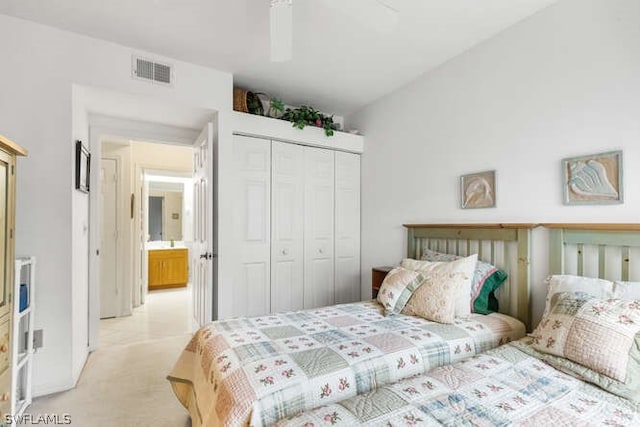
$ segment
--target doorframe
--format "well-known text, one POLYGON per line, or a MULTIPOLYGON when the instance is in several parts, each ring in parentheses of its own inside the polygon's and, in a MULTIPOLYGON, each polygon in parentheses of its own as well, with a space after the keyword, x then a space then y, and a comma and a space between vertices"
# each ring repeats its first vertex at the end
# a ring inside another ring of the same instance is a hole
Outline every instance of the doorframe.
MULTIPOLYGON (((187 172, 184 168, 149 163, 137 163, 132 165, 134 169, 134 177, 133 186, 136 191, 138 190, 143 182, 140 178, 141 176, 150 171, 165 171, 171 173, 193 173, 193 170, 187 172)), ((136 234, 140 228, 144 225, 143 220, 139 214, 139 204, 143 202, 141 198, 136 206, 136 214, 134 217, 133 253, 137 254, 142 249, 138 246, 139 240, 136 234)), ((143 275, 140 284, 141 288, 139 289, 140 295, 140 302, 144 303, 148 289, 145 285, 148 279, 147 275, 143 275)), ((137 285, 137 273, 144 272, 145 266, 142 262, 139 266, 134 266, 132 273, 134 282, 133 285, 137 285)), ((135 302, 135 297, 132 298, 135 302)))
MULTIPOLYGON (((109 138, 135 140, 164 144, 192 146, 193 141, 199 136, 199 130, 185 128, 155 123, 90 114, 89 119, 89 147, 90 151, 97 154, 91 159, 94 163, 90 171, 90 180, 92 187, 89 196, 89 257, 88 306, 88 351, 96 351, 99 346, 100 294, 100 260, 99 256, 100 240, 100 216, 102 207, 100 201, 101 186, 100 181, 100 174, 102 141, 109 138)), ((127 293, 132 299, 131 285, 122 293, 127 293)), ((212 109, 212 115, 217 114, 212 109)))

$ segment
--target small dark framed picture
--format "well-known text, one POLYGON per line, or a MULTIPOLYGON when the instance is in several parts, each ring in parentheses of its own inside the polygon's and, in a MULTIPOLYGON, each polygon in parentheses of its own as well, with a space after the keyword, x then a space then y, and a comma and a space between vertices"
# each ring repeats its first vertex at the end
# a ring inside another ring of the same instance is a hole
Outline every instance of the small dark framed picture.
POLYGON ((88 194, 90 190, 90 171, 91 155, 86 147, 85 147, 80 140, 76 141, 75 172, 75 188, 80 191, 88 194))

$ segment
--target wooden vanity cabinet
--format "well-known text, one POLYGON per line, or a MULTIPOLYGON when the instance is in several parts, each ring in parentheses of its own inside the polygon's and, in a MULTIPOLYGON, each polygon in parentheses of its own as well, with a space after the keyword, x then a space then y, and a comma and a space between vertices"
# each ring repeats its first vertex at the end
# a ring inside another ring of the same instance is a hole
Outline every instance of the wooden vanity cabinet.
POLYGON ((186 286, 188 281, 188 249, 183 248, 177 249, 167 249, 149 250, 148 267, 148 286, 149 290, 182 287, 186 286))

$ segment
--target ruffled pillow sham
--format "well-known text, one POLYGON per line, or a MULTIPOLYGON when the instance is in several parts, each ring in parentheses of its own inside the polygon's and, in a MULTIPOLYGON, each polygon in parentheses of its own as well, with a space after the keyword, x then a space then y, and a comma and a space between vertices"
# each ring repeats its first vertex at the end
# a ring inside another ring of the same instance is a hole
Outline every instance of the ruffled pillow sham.
MULTIPOLYGON (((499 311, 498 299, 495 296, 495 291, 504 283, 508 276, 507 273, 491 264, 478 259, 474 272, 470 290, 471 306, 472 312, 482 314, 488 314, 499 311)), ((427 261, 452 261, 463 257, 450 254, 446 254, 428 249, 424 249, 421 259, 427 261)))

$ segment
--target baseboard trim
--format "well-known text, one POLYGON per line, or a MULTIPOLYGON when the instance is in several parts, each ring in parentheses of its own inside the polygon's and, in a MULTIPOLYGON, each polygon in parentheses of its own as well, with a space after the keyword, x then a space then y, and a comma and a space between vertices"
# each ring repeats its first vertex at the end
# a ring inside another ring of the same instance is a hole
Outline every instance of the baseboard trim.
POLYGON ((89 350, 90 349, 86 348, 82 355, 82 359, 80 361, 77 365, 72 367, 72 376, 73 386, 74 388, 77 384, 81 376, 88 359, 89 355, 89 350))
POLYGON ((75 383, 72 378, 68 378, 70 379, 60 382, 38 385, 34 385, 33 390, 33 396, 34 398, 46 396, 52 394, 66 391, 75 388, 75 383))
POLYGON ((33 386, 33 398, 41 397, 70 390, 76 387, 89 356, 89 350, 87 349, 85 353, 83 353, 82 363, 79 363, 77 367, 73 367, 72 377, 59 382, 49 383, 33 386))

